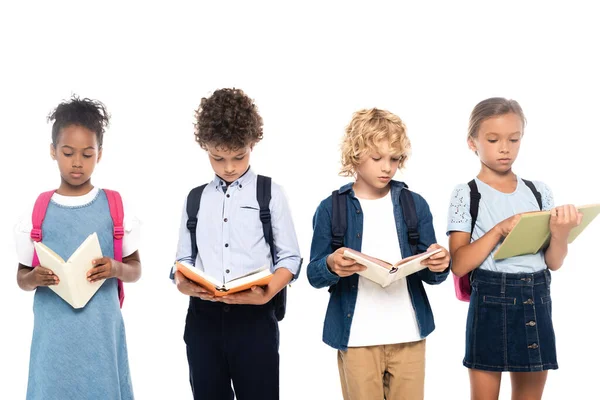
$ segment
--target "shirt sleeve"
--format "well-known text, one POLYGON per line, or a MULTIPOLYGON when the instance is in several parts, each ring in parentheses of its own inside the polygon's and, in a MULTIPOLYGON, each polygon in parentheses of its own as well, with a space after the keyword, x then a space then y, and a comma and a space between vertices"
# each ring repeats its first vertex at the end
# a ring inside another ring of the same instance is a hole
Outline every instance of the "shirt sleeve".
POLYGON ((533 183, 540 193, 542 200, 542 211, 546 211, 550 210, 555 207, 554 202, 553 194, 549 186, 542 182, 538 181, 533 183))
POLYGON ((450 200, 448 212, 448 222, 446 235, 449 235, 452 231, 471 232, 471 221, 472 219, 470 213, 470 191, 469 186, 465 184, 461 184, 456 186, 452 193, 450 200))
POLYGON ((272 226, 273 230, 273 238, 275 249, 275 261, 274 270, 281 268, 287 268, 294 276, 293 280, 297 279, 299 275, 302 261, 295 230, 287 199, 282 187, 272 182, 272 196, 270 204, 272 226))

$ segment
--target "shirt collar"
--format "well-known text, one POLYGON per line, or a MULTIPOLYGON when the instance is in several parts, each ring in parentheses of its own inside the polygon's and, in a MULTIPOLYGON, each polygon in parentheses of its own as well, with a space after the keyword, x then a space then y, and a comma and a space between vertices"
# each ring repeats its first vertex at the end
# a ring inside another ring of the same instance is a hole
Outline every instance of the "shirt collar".
MULTIPOLYGON (((255 173, 252 170, 250 166, 247 171, 235 181, 228 185, 233 188, 237 188, 241 190, 250 184, 252 180, 256 177, 255 173)), ((217 190, 221 190, 226 193, 227 189, 227 183, 221 178, 215 174, 215 178, 213 180, 211 184, 217 190)))
MULTIPOLYGON (((354 196, 353 186, 354 182, 350 182, 340 187, 339 192, 340 194, 344 194, 348 192, 353 198, 354 196)), ((391 179, 390 184, 392 189, 395 188, 401 189, 402 188, 408 188, 408 187, 405 182, 392 180, 391 179)))

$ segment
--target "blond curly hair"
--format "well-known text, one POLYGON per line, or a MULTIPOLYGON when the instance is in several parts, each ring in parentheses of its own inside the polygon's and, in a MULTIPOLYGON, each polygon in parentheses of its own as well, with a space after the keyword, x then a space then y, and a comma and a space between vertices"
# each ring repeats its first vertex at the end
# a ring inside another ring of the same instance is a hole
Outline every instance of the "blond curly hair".
POLYGON ((399 165, 399 169, 403 168, 411 149, 411 145, 406 133, 406 126, 400 118, 391 112, 375 108, 370 109, 363 109, 355 112, 350 122, 345 129, 345 134, 341 146, 341 176, 354 176, 357 167, 364 156, 374 151, 378 151, 378 143, 384 140, 388 140, 391 151, 400 158, 399 165))

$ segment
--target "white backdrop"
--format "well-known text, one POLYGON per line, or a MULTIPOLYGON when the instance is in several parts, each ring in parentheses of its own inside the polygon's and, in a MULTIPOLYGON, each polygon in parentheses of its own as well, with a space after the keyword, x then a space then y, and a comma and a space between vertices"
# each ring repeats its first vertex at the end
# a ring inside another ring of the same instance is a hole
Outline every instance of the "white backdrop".
MULTIPOLYGON (((191 399, 182 333, 187 303, 166 278, 174 256, 182 204, 188 189, 211 178, 210 164, 192 136, 193 111, 201 99, 220 87, 240 87, 256 100, 265 122, 265 137, 252 154, 252 167, 282 183, 288 195, 306 267, 312 231, 311 218, 319 202, 346 180, 338 176, 338 146, 344 127, 356 109, 375 106, 395 112, 406 122, 414 153, 405 170, 396 175, 429 201, 439 242, 447 247, 445 232, 448 201, 454 185, 471 179, 479 171, 478 159, 468 151, 465 139, 469 112, 478 101, 495 95, 518 99, 529 121, 515 171, 524 177, 548 182, 558 203, 586 204, 600 202, 597 117, 600 107, 597 47, 600 28, 591 6, 572 1, 566 7, 544 2, 446 2, 405 5, 373 2, 328 4, 306 0, 287 4, 250 2, 138 3, 85 2, 3 3, 0 7, 0 129, 2 133, 0 239, 3 267, 0 271, 0 399, 24 398, 32 327, 32 293, 20 291, 15 279, 17 261, 12 236, 13 223, 40 191, 57 187, 60 175, 48 154, 51 128, 44 118, 59 102, 73 93, 102 100, 114 117, 105 138, 103 159, 93 179, 96 185, 120 190, 135 207, 144 224, 141 249, 143 276, 139 283, 126 285, 127 297, 123 311, 127 332, 132 376, 137 399, 191 399)), ((575 390, 587 393, 586 398, 600 398, 596 369, 599 355, 596 275, 600 267, 597 254, 600 221, 596 221, 572 246, 564 267, 553 275, 554 314, 560 370, 550 372, 544 399, 565 399, 575 390)), ((289 291, 288 317, 281 323, 281 399, 341 399, 335 351, 321 342, 322 325, 328 296, 326 290, 315 290, 308 284, 304 267, 300 279, 289 291)), ((462 365, 467 304, 455 300, 451 279, 440 286, 427 288, 438 326, 427 342, 426 399, 466 399, 469 389, 467 371, 462 365)), ((505 375, 501 399, 509 398, 509 376, 505 375)))

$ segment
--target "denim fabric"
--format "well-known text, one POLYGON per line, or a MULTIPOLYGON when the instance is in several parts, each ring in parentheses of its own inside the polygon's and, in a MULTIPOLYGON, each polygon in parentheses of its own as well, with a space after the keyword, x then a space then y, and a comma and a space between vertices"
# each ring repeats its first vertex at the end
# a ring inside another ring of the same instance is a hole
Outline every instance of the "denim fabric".
MULTIPOLYGON (((318 288, 329 287, 330 297, 324 324, 323 341, 330 346, 339 350, 346 350, 347 348, 358 290, 358 274, 342 278, 329 271, 326 262, 327 256, 332 253, 331 215, 332 211, 332 197, 330 196, 319 204, 313 219, 313 234, 310 259, 307 269, 308 280, 313 287, 318 288)), ((433 314, 422 282, 438 285, 448 277, 449 268, 443 272, 435 273, 425 269, 407 277, 407 284, 422 339, 435 329, 433 314)), ((350 183, 340 187, 340 193, 347 193, 347 228, 344 241, 346 247, 361 251, 363 218, 359 200, 355 196, 350 183)), ((428 204, 420 195, 412 192, 419 222, 418 229, 420 236, 418 247, 419 252, 425 251, 430 245, 436 242, 432 219, 428 204)), ((406 257, 412 254, 408 239, 408 235, 399 199, 400 190, 405 190, 406 186, 403 182, 391 181, 391 193, 398 238, 402 254, 406 257)))
POLYGON ((476 269, 472 275, 472 291, 468 313, 466 333, 466 352, 463 364, 469 368, 493 371, 512 371, 516 372, 539 371, 558 368, 556 353, 555 338, 552 321, 552 305, 550 293, 551 276, 548 269, 534 273, 502 273, 476 269))
MULTIPOLYGON (((83 309, 74 309, 47 287, 38 287, 34 297, 34 327, 31 347, 27 399, 94 400, 101 399, 128 400, 134 398, 130 377, 124 326, 117 293, 117 280, 107 279, 83 309)), ((105 193, 99 190, 97 197, 89 204, 78 207, 66 207, 50 201, 43 224, 43 242, 66 261, 89 234, 97 232, 104 256, 113 257, 113 226, 105 193)))

